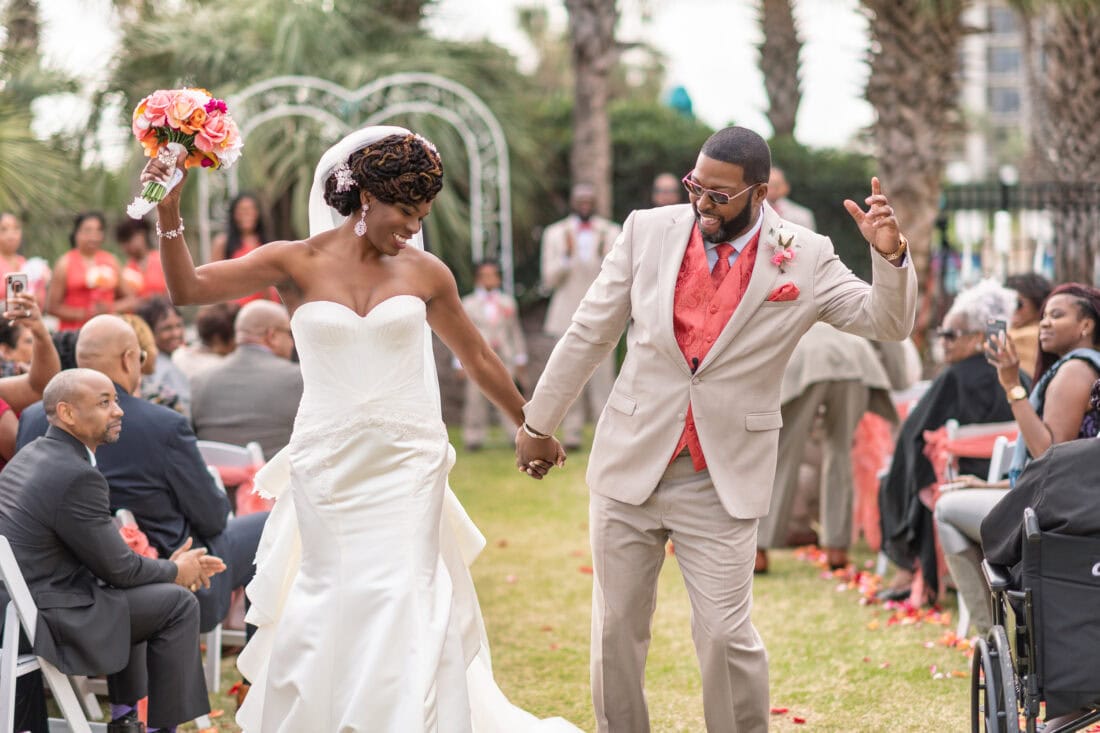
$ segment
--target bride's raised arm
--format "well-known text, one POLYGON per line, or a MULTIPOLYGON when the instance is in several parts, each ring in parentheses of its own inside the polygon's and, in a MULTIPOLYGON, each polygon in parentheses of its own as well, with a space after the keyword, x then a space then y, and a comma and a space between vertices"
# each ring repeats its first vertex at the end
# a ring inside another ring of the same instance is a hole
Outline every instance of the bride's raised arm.
MULTIPOLYGON (((157 206, 158 221, 157 231, 165 279, 172 301, 178 305, 215 303, 243 297, 262 289, 285 281, 289 275, 288 264, 290 243, 276 242, 260 247, 242 258, 219 261, 195 267, 184 237, 184 226, 180 211, 180 195, 187 178, 183 165, 185 154, 181 154, 178 165, 184 173, 183 180, 171 190, 157 206)), ((167 167, 154 158, 146 166, 141 175, 141 183, 168 179, 170 173, 167 167)))

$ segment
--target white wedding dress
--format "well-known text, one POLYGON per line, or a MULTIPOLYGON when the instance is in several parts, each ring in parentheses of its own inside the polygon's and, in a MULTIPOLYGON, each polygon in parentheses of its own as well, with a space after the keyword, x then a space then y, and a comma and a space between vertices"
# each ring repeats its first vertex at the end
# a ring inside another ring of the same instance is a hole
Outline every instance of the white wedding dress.
POLYGON ((257 554, 257 576, 247 589, 253 604, 248 617, 259 629, 238 660, 239 668, 253 686, 236 719, 246 733, 370 733, 577 731, 562 719, 540 720, 510 704, 493 681, 480 611, 467 565, 485 543, 445 484, 454 457, 441 416, 430 350, 425 347, 426 305, 416 296, 400 295, 384 300, 362 317, 340 304, 321 300, 301 305, 293 315, 292 324, 305 386, 291 441, 256 477, 259 489, 277 498, 257 554))

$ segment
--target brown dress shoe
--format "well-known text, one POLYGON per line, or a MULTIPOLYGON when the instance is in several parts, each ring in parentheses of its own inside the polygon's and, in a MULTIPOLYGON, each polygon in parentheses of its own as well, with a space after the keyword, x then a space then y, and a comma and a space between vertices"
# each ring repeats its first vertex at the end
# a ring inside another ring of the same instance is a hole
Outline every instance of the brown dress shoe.
POLYGON ((757 549, 756 554, 753 574, 764 574, 768 572, 768 559, 766 550, 762 549, 757 549))
POLYGON ((838 570, 847 567, 849 563, 847 552, 845 548, 826 548, 826 557, 829 568, 833 570, 838 570))

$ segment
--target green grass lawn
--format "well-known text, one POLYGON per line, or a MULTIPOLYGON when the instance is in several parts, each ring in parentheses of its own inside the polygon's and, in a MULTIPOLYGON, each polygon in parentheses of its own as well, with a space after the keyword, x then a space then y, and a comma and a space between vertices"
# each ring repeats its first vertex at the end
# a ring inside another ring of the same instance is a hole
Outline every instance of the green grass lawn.
MULTIPOLYGON (((500 435, 478 454, 459 453, 450 484, 489 542, 473 569, 491 643, 496 680, 513 702, 543 717, 561 715, 585 730, 595 730, 587 683, 591 579, 587 524, 586 454, 578 453, 541 483, 525 478, 514 469, 510 451, 500 435)), ((771 706, 789 710, 772 716, 773 731, 964 731, 969 725, 969 679, 950 676, 969 669, 969 661, 962 651, 938 644, 950 627, 938 624, 888 625, 889 612, 878 606, 861 606, 855 590, 837 591, 841 581, 823 578, 821 570, 789 550, 772 553, 770 573, 756 579, 753 621, 766 642, 770 660, 771 706)), ((654 731, 703 731, 701 688, 690 632, 688 600, 674 557, 669 556, 661 576, 646 683, 654 731)), ((233 702, 219 694, 214 705, 226 712, 215 720, 219 730, 232 731, 233 702)), ((226 660, 225 688, 238 679, 232 659, 226 660)), ((862 564, 872 558, 865 548, 855 555, 862 564)))

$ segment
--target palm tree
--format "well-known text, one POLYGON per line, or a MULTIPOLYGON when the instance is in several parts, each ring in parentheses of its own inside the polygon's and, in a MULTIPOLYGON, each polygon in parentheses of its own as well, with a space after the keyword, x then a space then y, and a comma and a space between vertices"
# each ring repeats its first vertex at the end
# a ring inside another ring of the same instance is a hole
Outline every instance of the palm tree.
POLYGON ((618 9, 616 0, 566 0, 569 17, 569 33, 571 41, 574 76, 573 139, 570 157, 570 169, 573 182, 589 182, 595 186, 597 212, 604 216, 610 216, 612 203, 611 184, 611 141, 608 108, 610 79, 619 59, 620 50, 615 39, 615 28, 618 17, 618 9))
POLYGON ((799 58, 802 46, 795 22, 791 0, 760 0, 760 23, 765 37, 760 45, 760 65, 769 101, 767 115, 775 137, 793 137, 797 113, 801 99, 799 72, 799 58))
POLYGON ((1038 38, 1045 67, 1042 73, 1029 73, 1029 80, 1038 99, 1035 138, 1039 152, 1056 184, 1050 204, 1053 211, 1056 280, 1094 283, 1100 254, 1100 235, 1096 223, 1100 208, 1100 131, 1096 124, 1096 110, 1100 100, 1100 5, 1078 0, 1018 0, 1014 4, 1039 24, 1038 38))
POLYGON ((877 113, 871 128, 881 181, 910 243, 912 259, 920 275, 927 276, 934 226, 938 211, 945 161, 953 136, 961 127, 959 104, 959 52, 962 39, 967 32, 960 18, 967 0, 861 0, 870 24, 871 48, 869 52, 870 75, 865 95, 877 113))

